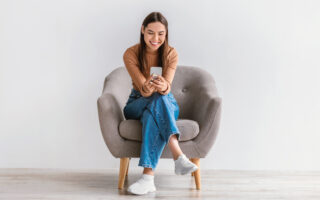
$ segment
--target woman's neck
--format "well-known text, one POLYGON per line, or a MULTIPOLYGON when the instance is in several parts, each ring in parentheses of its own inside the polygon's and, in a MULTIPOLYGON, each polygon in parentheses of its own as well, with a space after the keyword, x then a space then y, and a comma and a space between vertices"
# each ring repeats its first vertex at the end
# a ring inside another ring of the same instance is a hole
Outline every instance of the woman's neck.
POLYGON ((153 55, 158 54, 158 50, 152 50, 148 48, 150 47, 146 47, 146 51, 148 54, 152 54, 153 55))

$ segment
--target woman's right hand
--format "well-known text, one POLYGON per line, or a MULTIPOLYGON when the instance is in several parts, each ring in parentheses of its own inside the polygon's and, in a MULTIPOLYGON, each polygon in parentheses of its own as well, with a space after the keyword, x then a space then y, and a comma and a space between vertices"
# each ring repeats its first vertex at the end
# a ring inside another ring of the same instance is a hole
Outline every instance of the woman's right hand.
POLYGON ((143 85, 143 90, 144 88, 145 92, 149 92, 147 93, 151 92, 152 95, 156 90, 155 86, 152 85, 150 81, 152 80, 152 76, 149 76, 143 85))

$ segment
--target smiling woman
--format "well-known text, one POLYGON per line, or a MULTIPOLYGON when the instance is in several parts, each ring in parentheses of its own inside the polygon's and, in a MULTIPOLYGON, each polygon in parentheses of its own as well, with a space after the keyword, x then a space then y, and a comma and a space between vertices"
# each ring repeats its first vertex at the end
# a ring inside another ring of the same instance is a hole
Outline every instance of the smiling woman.
POLYGON ((157 12, 153 12, 146 17, 141 27, 140 40, 141 42, 127 49, 123 57, 125 65, 132 79, 132 84, 134 89, 139 91, 143 97, 150 97, 155 91, 163 95, 167 95, 171 89, 171 84, 173 80, 178 60, 178 55, 175 49, 168 44, 168 23, 161 13, 157 12), (153 81, 147 80, 150 76, 150 66, 160 66, 163 68, 163 72, 158 80, 153 81))
POLYGON ((132 83, 133 87, 123 110, 125 118, 130 119, 140 120, 142 124, 142 140, 139 165, 144 168, 142 177, 128 188, 129 192, 135 194, 145 194, 156 190, 153 179, 154 171, 160 158, 165 145, 168 144, 173 156, 175 165, 175 173, 178 175, 190 174, 199 168, 187 158, 181 150, 178 141, 180 137, 180 132, 176 124, 179 113, 179 107, 171 91, 171 84, 173 80, 178 61, 178 55, 175 49, 168 44, 168 23, 164 16, 158 12, 152 12, 145 18, 141 27, 140 42, 129 48, 124 53, 123 58, 126 68, 132 79, 132 83), (151 66, 158 66, 162 67, 162 74, 158 74, 157 79, 152 79, 150 72, 151 66))

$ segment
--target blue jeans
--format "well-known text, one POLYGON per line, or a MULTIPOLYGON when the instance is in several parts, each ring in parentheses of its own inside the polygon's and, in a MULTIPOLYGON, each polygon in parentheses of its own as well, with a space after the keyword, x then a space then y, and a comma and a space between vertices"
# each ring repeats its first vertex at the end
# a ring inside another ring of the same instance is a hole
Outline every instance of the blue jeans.
POLYGON ((140 158, 138 166, 155 169, 158 162, 161 156, 163 150, 166 144, 168 144, 170 136, 173 134, 177 135, 178 141, 180 138, 180 132, 176 124, 176 120, 178 119, 179 111, 179 107, 172 93, 170 92, 166 95, 162 95, 156 92, 148 97, 143 97, 140 92, 132 88, 131 93, 127 102, 123 110, 125 118, 130 119, 140 120, 142 124, 142 143, 141 147, 140 158))

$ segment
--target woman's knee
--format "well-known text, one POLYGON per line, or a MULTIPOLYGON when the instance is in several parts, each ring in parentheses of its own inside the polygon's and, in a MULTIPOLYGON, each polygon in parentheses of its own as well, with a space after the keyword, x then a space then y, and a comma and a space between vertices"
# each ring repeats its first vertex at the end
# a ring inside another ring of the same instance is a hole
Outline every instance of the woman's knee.
POLYGON ((138 120, 140 118, 139 114, 140 113, 135 110, 131 108, 126 106, 125 108, 124 106, 123 112, 126 119, 133 119, 138 120))

